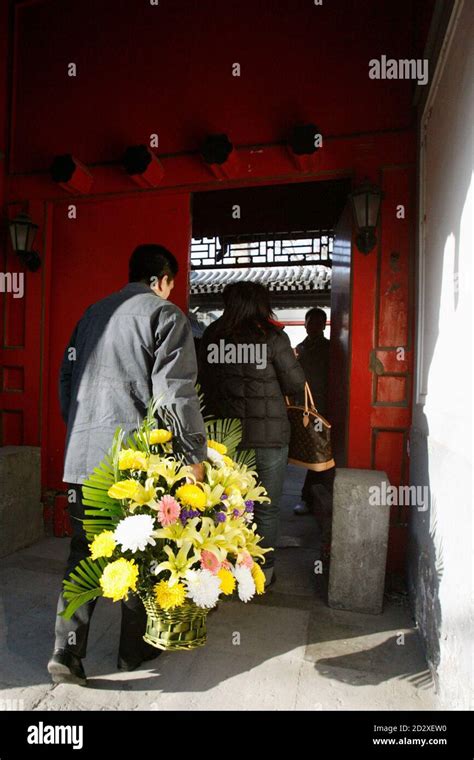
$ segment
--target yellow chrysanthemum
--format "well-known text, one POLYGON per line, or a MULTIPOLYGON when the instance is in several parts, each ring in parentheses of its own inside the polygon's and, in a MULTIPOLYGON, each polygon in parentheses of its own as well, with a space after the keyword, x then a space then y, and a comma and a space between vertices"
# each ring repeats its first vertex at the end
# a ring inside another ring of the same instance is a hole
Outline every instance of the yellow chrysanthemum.
POLYGON ((111 557, 116 546, 113 531, 103 531, 95 537, 90 545, 90 550, 92 559, 95 560, 102 557, 111 557))
POLYGON ((224 595, 231 595, 235 589, 236 584, 236 580, 234 576, 230 570, 221 567, 217 574, 221 582, 220 587, 224 595))
POLYGON ((186 590, 183 584, 179 582, 172 586, 169 585, 168 581, 163 580, 154 586, 155 598, 160 607, 166 610, 181 606, 183 605, 186 595, 186 590))
POLYGON ((129 499, 134 498, 135 494, 138 492, 141 485, 138 481, 131 479, 125 479, 127 480, 120 481, 111 486, 107 493, 109 497, 117 499, 129 499))
POLYGON ((222 455, 228 454, 227 453, 227 448, 224 444, 217 442, 213 440, 207 440, 207 445, 211 448, 215 449, 216 451, 222 455))
POLYGON ((167 442, 171 440, 173 436, 171 432, 167 430, 163 429, 156 429, 149 432, 149 444, 159 444, 167 442))
POLYGON ((146 470, 148 466, 148 457, 142 452, 136 451, 132 449, 125 449, 120 452, 119 457, 119 470, 126 470, 133 469, 140 470, 146 470))
POLYGON ((255 584, 257 594, 263 594, 265 587, 265 576, 259 564, 255 562, 254 563, 251 569, 251 573, 255 584))
POLYGON ((138 568, 134 561, 130 561, 124 558, 120 558, 106 566, 100 579, 100 583, 105 597, 110 598, 114 601, 118 601, 127 598, 129 591, 135 591, 138 579, 138 568))
POLYGON ((234 462, 229 456, 225 455, 223 455, 223 461, 230 467, 234 467, 234 462))
POLYGON ((184 505, 192 507, 201 511, 205 509, 207 501, 206 496, 203 491, 199 486, 192 484, 186 484, 177 489, 175 496, 184 505))

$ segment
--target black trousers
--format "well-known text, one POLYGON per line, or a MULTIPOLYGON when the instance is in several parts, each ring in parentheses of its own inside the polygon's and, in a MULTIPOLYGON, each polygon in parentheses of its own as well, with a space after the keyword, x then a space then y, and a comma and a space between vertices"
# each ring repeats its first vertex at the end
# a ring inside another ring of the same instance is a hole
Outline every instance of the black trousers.
POLYGON ((302 500, 309 506, 313 498, 312 488, 315 486, 321 486, 325 488, 332 497, 336 468, 334 467, 327 470, 318 472, 316 471, 308 470, 305 479, 302 491, 302 500))
POLYGON ((336 468, 331 469, 319 472, 308 470, 306 476, 302 491, 302 499, 309 509, 313 511, 319 524, 321 532, 321 539, 324 546, 330 546, 331 542, 332 528, 332 501, 336 468))
MULTIPOLYGON (((126 601, 121 602, 121 625, 119 649, 119 656, 129 663, 141 661, 151 652, 157 651, 143 640, 146 624, 146 611, 139 597, 131 593, 126 601)), ((69 620, 58 616, 55 625, 55 649, 66 649, 81 658, 85 657, 90 623, 97 600, 93 600, 80 607, 69 620)), ((70 550, 64 578, 67 578, 81 560, 90 555, 88 543, 81 520, 84 516, 84 507, 82 503, 82 493, 81 486, 71 484, 69 488, 75 490, 76 501, 69 504, 69 508, 73 533, 71 540, 70 550)), ((58 615, 68 606, 62 592, 58 600, 57 611, 58 615)))

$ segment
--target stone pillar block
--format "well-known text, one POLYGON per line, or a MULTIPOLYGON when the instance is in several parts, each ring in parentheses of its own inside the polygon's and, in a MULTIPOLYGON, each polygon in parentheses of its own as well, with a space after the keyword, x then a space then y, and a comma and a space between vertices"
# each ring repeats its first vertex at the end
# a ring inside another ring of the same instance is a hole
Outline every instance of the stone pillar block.
POLYGON ((390 506, 370 503, 371 487, 382 488, 382 482, 389 483, 386 473, 380 471, 345 468, 337 468, 334 489, 331 554, 329 577, 328 603, 330 607, 352 611, 377 614, 382 613, 389 527, 390 506))
POLYGON ((32 446, 6 446, 0 448, 0 557, 10 554, 37 541, 44 535, 43 514, 41 500, 41 470, 40 449, 32 446))

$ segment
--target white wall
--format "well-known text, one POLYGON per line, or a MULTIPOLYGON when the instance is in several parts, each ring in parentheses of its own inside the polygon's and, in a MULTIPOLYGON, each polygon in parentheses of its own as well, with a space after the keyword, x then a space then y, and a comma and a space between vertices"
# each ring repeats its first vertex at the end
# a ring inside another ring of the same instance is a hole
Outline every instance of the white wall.
POLYGON ((472 589, 473 538, 472 533, 472 260, 474 253, 474 186, 473 182, 474 130, 474 2, 466 0, 456 6, 447 38, 448 47, 444 62, 440 61, 437 75, 431 72, 431 89, 421 126, 420 143, 420 222, 418 294, 417 376, 415 380, 413 426, 411 433, 411 483, 430 486, 431 504, 428 512, 413 512, 411 516, 410 587, 416 617, 431 665, 437 676, 441 706, 450 709, 472 709, 472 589))

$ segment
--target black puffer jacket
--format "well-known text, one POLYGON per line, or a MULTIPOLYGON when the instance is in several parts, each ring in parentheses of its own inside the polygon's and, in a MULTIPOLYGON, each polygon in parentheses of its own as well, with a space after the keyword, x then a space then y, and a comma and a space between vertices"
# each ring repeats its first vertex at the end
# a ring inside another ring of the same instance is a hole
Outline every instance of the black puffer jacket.
MULTIPOLYGON (((231 350, 228 345, 233 342, 218 337, 220 319, 206 329, 201 342, 199 356, 199 380, 204 397, 206 414, 222 418, 240 418, 243 423, 242 448, 280 447, 289 443, 290 431, 284 399, 284 395, 294 395, 303 391, 305 379, 304 373, 294 354, 287 336, 280 328, 273 328, 265 339, 260 340, 261 353, 249 358, 256 358, 257 362, 226 362, 223 352, 227 346, 227 357, 231 350), (218 360, 211 354, 217 350, 211 346, 217 346, 220 350, 218 360)), ((249 346, 251 341, 244 341, 249 346)))

